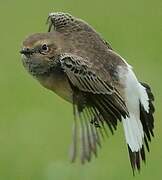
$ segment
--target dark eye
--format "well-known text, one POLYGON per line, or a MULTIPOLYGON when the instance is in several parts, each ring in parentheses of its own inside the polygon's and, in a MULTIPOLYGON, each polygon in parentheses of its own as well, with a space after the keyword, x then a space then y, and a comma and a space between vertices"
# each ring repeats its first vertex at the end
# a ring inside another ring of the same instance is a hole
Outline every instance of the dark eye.
POLYGON ((43 52, 44 51, 48 51, 48 47, 47 44, 43 44, 42 47, 43 52))

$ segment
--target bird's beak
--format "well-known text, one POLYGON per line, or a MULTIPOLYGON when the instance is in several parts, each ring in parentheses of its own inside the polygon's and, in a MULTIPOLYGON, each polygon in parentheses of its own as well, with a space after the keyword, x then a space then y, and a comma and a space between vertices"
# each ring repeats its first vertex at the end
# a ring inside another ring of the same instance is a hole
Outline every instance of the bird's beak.
POLYGON ((34 53, 33 49, 26 48, 22 48, 24 49, 20 50, 20 53, 25 55, 29 55, 34 53))

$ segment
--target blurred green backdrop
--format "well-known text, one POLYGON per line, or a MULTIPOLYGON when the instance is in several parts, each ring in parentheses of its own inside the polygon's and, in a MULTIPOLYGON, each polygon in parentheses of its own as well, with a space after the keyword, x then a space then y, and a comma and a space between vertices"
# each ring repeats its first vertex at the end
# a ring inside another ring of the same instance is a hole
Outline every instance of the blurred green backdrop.
POLYGON ((134 1, 130 0, 112 0, 89 1, 87 0, 55 0, 49 1, 29 0, 25 1, 19 0, 0 0, 0 93, 0 180, 86 180, 104 180, 108 179, 113 180, 125 179, 150 180, 154 179, 160 180, 162 176, 161 172, 162 168, 162 123, 161 119, 162 113, 162 19, 162 0, 138 0, 134 1), (79 162, 75 164, 70 164, 68 157, 68 150, 71 139, 71 126, 73 119, 71 105, 67 103, 56 95, 40 86, 37 82, 28 75, 22 66, 19 52, 21 43, 25 36, 34 32, 40 32, 47 31, 47 27, 45 23, 48 13, 53 11, 65 11, 70 13, 87 21, 101 33, 103 37, 111 43, 114 49, 130 63, 134 68, 139 79, 148 83, 152 86, 156 98, 155 131, 155 138, 151 145, 151 153, 147 155, 147 162, 146 167, 143 163, 142 171, 133 178, 128 158, 123 132, 122 125, 119 125, 118 131, 105 142, 98 158, 83 166, 79 162))

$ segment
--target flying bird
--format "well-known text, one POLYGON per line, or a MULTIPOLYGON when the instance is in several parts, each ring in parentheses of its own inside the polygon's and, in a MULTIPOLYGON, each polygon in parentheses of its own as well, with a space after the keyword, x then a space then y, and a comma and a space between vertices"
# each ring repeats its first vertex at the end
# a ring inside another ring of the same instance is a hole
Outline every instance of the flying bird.
POLYGON ((102 139, 107 135, 109 130, 113 134, 117 127, 117 122, 122 121, 131 164, 133 171, 140 170, 141 160, 146 161, 145 150, 149 151, 149 144, 154 135, 153 131, 154 127, 154 117, 153 119, 154 108, 153 104, 154 98, 149 85, 138 81, 131 66, 118 54, 112 49, 111 45, 102 38, 100 34, 86 22, 67 13, 59 12, 55 13, 50 13, 47 21, 49 25, 48 32, 42 33, 36 33, 29 36, 24 40, 21 51, 23 64, 29 73, 34 77, 46 88, 52 91, 73 105, 74 122, 73 127, 73 140, 71 152, 71 159, 73 163, 79 153, 82 163, 91 160, 92 156, 97 156, 98 150, 102 143, 102 139))

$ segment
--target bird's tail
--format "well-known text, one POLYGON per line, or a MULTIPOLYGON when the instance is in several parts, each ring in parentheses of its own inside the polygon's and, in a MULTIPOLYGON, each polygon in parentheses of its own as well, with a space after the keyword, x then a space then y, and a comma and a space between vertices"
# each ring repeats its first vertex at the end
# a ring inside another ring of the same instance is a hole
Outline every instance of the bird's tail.
MULTIPOLYGON (((129 153, 131 164, 133 171, 136 169, 140 170, 140 160, 141 158, 144 162, 145 160, 145 146, 148 151, 149 151, 149 146, 148 142, 152 141, 151 140, 151 136, 154 136, 153 132, 154 124, 154 120, 153 115, 154 111, 154 107, 152 102, 154 101, 154 97, 149 86, 147 84, 143 83, 138 83, 136 87, 138 86, 138 94, 133 94, 132 92, 132 96, 127 99, 128 103, 127 105, 128 107, 128 111, 130 112, 130 116, 124 119, 123 117, 123 123, 125 135, 129 153)), ((129 97, 131 92, 128 88, 129 97)))
POLYGON ((153 106, 154 97, 150 87, 145 83, 141 83, 141 86, 144 87, 145 90, 147 94, 148 98, 148 110, 146 111, 144 106, 143 105, 142 100, 140 103, 140 119, 143 127, 144 133, 144 139, 147 150, 149 151, 148 141, 151 142, 151 137, 154 137, 153 128, 154 130, 154 119, 153 114, 155 111, 154 104, 153 106))

